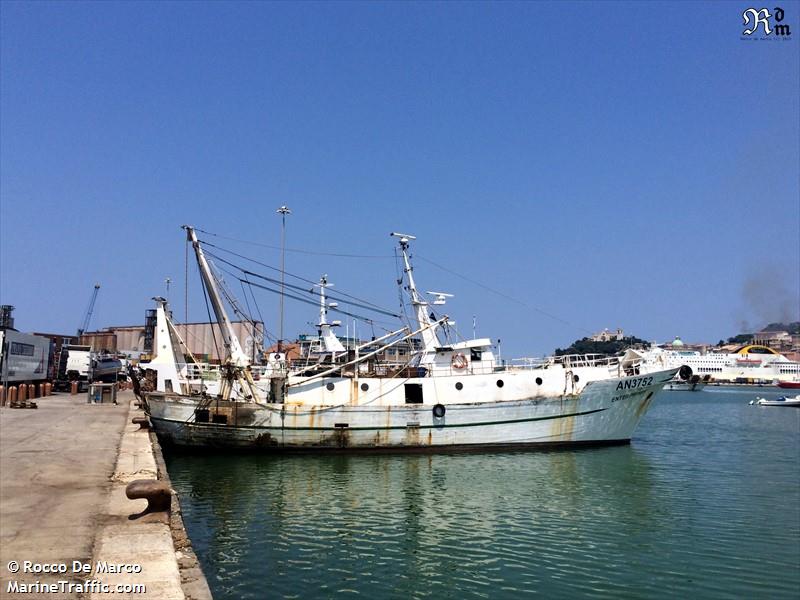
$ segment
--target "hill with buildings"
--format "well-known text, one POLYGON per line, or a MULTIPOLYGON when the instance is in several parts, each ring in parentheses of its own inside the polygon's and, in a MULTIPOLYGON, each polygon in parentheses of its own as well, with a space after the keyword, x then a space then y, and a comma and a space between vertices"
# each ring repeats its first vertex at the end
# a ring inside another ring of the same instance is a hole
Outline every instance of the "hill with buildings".
POLYGON ((604 330, 590 337, 585 337, 575 341, 568 347, 563 349, 558 348, 554 351, 556 356, 572 354, 598 354, 613 355, 623 352, 628 348, 636 346, 649 346, 648 342, 635 336, 626 335, 622 329, 618 329, 612 332, 605 328, 604 330))

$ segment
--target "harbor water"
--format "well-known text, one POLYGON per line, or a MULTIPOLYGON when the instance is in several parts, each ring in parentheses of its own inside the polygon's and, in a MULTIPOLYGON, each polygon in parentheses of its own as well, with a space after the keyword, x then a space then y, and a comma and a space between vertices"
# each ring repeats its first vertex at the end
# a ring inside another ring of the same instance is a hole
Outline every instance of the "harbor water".
POLYGON ((705 598, 800 597, 800 409, 750 406, 749 399, 780 395, 763 389, 706 388, 703 392, 662 392, 641 424, 630 446, 560 451, 471 454, 299 456, 167 454, 168 471, 181 501, 186 526, 215 598, 515 598, 520 596, 618 598, 696 596, 705 598))

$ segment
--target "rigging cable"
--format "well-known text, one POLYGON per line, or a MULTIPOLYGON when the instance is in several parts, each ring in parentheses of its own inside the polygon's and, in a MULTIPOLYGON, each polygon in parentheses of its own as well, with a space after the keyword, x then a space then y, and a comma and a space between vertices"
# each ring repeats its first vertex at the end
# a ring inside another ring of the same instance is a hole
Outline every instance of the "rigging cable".
MULTIPOLYGON (((240 258, 254 263, 274 271, 281 273, 281 269, 227 249, 216 245, 209 242, 200 240, 201 244, 212 247, 240 258)), ((379 310, 383 310, 381 307, 369 301, 347 293, 339 291, 332 294, 334 295, 343 296, 369 305, 379 310)), ((318 282, 284 271, 284 274, 309 284, 316 286, 318 282)), ((257 275, 262 278, 266 277, 251 272, 250 274, 257 275)), ((400 317, 392 314, 396 318, 400 317)), ((217 254, 216 258, 220 258, 217 254)), ((304 290, 306 288, 298 288, 304 290)), ((344 301, 340 298, 337 299, 344 301)))
MULTIPOLYGON (((339 297, 340 293, 328 293, 328 299, 336 301, 386 315, 395 318, 400 318, 400 315, 391 312, 379 307, 367 301, 356 302, 339 297)), ((247 275, 253 276, 271 283, 280 284, 279 280, 256 273, 229 261, 210 251, 205 251, 209 256, 238 270, 247 275)), ((283 285, 298 291, 307 292, 313 292, 313 287, 310 291, 308 288, 292 284, 284 283, 283 285)), ((341 293, 343 295, 353 298, 353 296, 341 293)), ((316 282, 312 285, 318 285, 316 282)))
POLYGON ((247 282, 250 293, 262 324, 263 332, 264 336, 268 338, 272 342, 277 343, 277 337, 272 335, 266 328, 266 325, 258 303, 251 286, 249 286, 250 283, 248 279, 247 282))
POLYGON ((541 309, 530 305, 523 301, 506 294, 459 273, 445 267, 427 258, 417 255, 418 258, 442 270, 480 287, 494 294, 521 305, 547 317, 573 328, 579 331, 591 334, 589 330, 568 321, 541 309))
MULTIPOLYGON (((222 361, 222 354, 220 351, 219 346, 217 342, 216 335, 214 329, 214 321, 211 316, 208 301, 208 297, 206 288, 203 283, 201 286, 202 289, 208 316, 211 327, 212 338, 214 342, 214 346, 217 353, 217 357, 222 361)), ((199 269, 199 263, 198 265, 198 271, 199 269)), ((201 282, 202 284, 202 277, 201 282)))
MULTIPOLYGON (((329 306, 328 310, 355 318, 368 323, 389 323, 384 321, 372 319, 361 315, 345 311, 339 308, 330 308, 329 306)), ((249 285, 276 294, 280 294, 280 291, 248 280, 240 279, 249 285)), ((314 306, 318 306, 318 302, 290 294, 284 294, 290 298, 314 306)))
POLYGON ((334 253, 314 251, 292 248, 285 248, 248 240, 239 239, 207 231, 196 227, 195 231, 223 239, 277 250, 283 250, 290 252, 309 255, 326 256, 345 258, 380 259, 389 259, 393 257, 386 255, 363 255, 343 253, 334 253))

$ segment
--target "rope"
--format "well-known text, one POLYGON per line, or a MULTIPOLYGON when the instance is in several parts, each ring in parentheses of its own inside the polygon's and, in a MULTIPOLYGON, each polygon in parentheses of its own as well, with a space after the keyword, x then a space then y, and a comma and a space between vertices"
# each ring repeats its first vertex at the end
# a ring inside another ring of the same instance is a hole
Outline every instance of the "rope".
POLYGON ((314 251, 294 248, 284 248, 267 244, 230 237, 197 228, 194 230, 199 232, 219 238, 266 248, 309 255, 328 256, 334 257, 349 258, 374 259, 387 259, 393 257, 386 255, 363 255, 343 253, 335 253, 314 251))

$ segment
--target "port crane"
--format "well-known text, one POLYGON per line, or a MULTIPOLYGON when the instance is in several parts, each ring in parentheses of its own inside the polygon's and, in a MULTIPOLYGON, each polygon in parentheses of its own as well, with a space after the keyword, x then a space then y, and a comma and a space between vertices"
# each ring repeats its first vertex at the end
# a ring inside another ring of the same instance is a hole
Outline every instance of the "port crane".
POLYGON ((88 330, 89 325, 90 321, 93 311, 100 286, 99 284, 95 284, 84 318, 82 322, 77 331, 77 336, 80 337, 84 332, 88 330))

